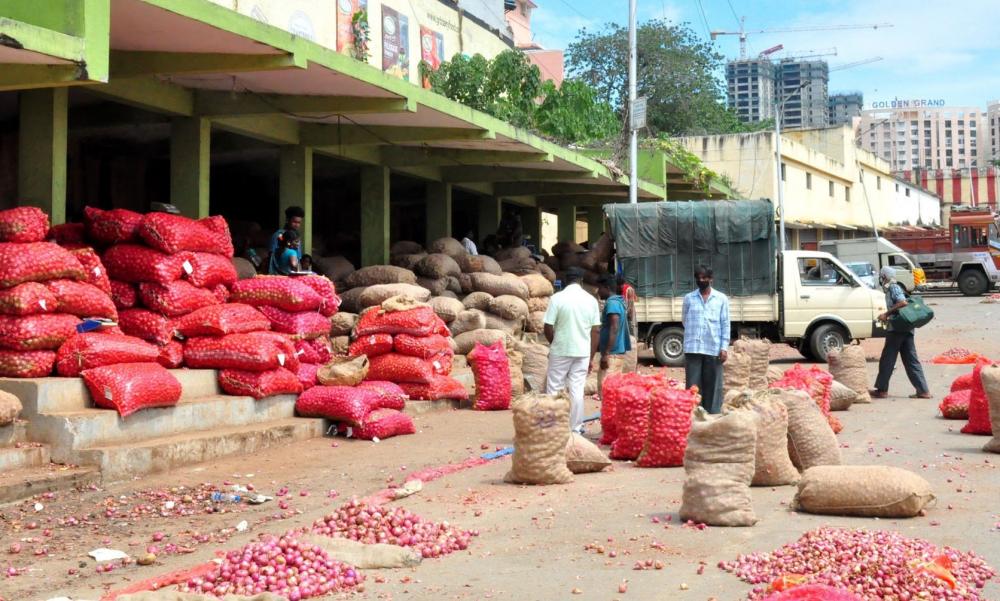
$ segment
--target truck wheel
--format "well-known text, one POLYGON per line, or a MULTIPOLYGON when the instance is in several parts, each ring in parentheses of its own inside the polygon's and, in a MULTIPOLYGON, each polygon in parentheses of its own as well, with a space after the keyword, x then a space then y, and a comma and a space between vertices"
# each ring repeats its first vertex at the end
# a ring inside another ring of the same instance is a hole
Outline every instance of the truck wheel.
POLYGON ((821 325, 814 330, 809 345, 815 360, 821 362, 826 362, 829 351, 842 351, 846 343, 846 336, 842 328, 838 325, 830 323, 821 325))
POLYGON ((978 296, 983 294, 989 290, 989 283, 983 273, 975 269, 968 269, 960 274, 958 281, 958 286, 963 295, 968 296, 978 296))
POLYGON ((813 361, 815 360, 811 346, 810 340, 802 340, 796 347, 798 351, 806 360, 813 361))
POLYGON ((683 328, 675 327, 668 327, 659 331, 654 338, 653 347, 654 353, 657 360, 661 365, 669 367, 682 367, 684 364, 684 354, 683 350, 684 334, 683 328))

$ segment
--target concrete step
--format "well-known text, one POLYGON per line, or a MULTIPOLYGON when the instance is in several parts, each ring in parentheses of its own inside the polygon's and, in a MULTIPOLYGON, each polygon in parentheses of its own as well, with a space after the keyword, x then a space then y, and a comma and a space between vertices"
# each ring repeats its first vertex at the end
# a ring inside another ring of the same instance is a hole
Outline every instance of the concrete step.
POLYGON ((236 427, 220 427, 199 432, 179 433, 118 445, 96 446, 75 451, 81 463, 99 466, 104 482, 119 481, 135 475, 162 471, 232 455, 247 455, 275 445, 322 436, 328 424, 322 419, 286 418, 259 424, 253 424, 236 427))
POLYGON ((143 409, 122 419, 115 410, 92 408, 46 413, 31 420, 28 430, 29 439, 53 443, 53 460, 79 463, 65 453, 73 449, 129 443, 139 443, 152 438, 232 427, 259 424, 294 417, 295 395, 280 395, 259 400, 248 397, 216 395, 183 399, 176 406, 143 409))
POLYGON ((86 467, 64 466, 56 464, 48 464, 40 467, 21 468, 8 471, 0 471, 0 504, 8 503, 46 492, 57 492, 87 486, 94 483, 100 483, 101 475, 98 468, 91 466, 86 467))
MULTIPOLYGON (((75 411, 93 407, 93 402, 81 378, 70 378, 48 377, 30 379, 0 378, 0 390, 12 393, 21 400, 23 407, 22 417, 29 420, 33 415, 63 411, 75 411)), ((213 370, 176 369, 170 371, 182 385, 182 399, 189 399, 222 394, 217 382, 217 372, 213 370)))
POLYGON ((11 424, 4 426, 0 426, 0 447, 5 447, 12 446, 19 442, 23 442, 27 441, 27 421, 18 419, 11 424))
POLYGON ((0 473, 21 468, 42 466, 50 462, 50 446, 36 443, 25 443, 21 442, 21 447, 14 446, 8 447, 0 447, 0 473))

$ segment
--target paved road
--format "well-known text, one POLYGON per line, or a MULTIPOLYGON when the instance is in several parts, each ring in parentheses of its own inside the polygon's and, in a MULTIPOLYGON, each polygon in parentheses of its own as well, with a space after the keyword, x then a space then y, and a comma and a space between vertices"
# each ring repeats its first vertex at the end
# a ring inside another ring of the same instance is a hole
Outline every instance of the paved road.
MULTIPOLYGON (((501 483, 510 459, 444 477, 402 503, 420 514, 482 531, 468 552, 430 561, 417 569, 382 573, 386 581, 378 584, 373 573, 362 599, 647 599, 734 600, 744 598, 749 587, 714 566, 745 551, 773 549, 820 525, 891 529, 982 555, 1000 568, 1000 456, 981 453, 985 438, 958 434, 961 423, 938 419, 936 405, 954 377, 968 369, 926 365, 935 401, 908 400, 910 391, 902 372, 893 379, 892 398, 837 414, 846 427, 840 437, 846 463, 894 465, 916 471, 932 483, 939 500, 926 517, 907 520, 877 520, 812 516, 789 511, 794 487, 753 488, 754 505, 761 522, 752 528, 694 530, 676 525, 684 469, 645 470, 617 462, 611 472, 581 476, 572 484, 552 487, 520 487, 501 483), (636 559, 663 560, 663 571, 632 571, 636 559), (616 558, 584 551, 584 545, 596 541, 617 552, 616 558), (628 579, 628 594, 617 593, 622 579, 628 579), (702 576, 696 573, 701 561, 708 565, 702 576)), ((308 524, 353 494, 365 495, 417 468, 455 462, 512 441, 511 414, 452 411, 418 417, 419 435, 372 443, 322 439, 117 485, 105 491, 88 491, 45 501, 46 509, 35 515, 29 503, 0 508, 0 538, 5 552, 8 541, 31 535, 22 528, 29 518, 55 524, 61 516, 93 513, 120 494, 209 482, 252 482, 265 493, 284 485, 292 490, 290 511, 284 514, 271 503, 226 514, 199 515, 187 518, 104 521, 93 527, 68 529, 56 525, 50 558, 0 556, 30 570, 17 578, 0 580, 0 598, 30 601, 66 594, 75 599, 96 599, 103 590, 208 560, 218 548, 231 548, 265 533, 308 524), (192 532, 217 533, 244 518, 251 522, 251 532, 235 535, 225 544, 195 544, 193 553, 163 557, 155 567, 133 567, 103 575, 94 574, 91 561, 78 577, 67 575, 92 547, 105 546, 137 552, 149 544, 152 531, 163 530, 172 541, 191 541, 192 532), (337 500, 326 497, 331 488, 340 492, 337 500)), ((1000 357, 1000 342, 995 334, 1000 305, 979 304, 978 300, 952 297, 932 300, 939 318, 919 332, 918 347, 924 360, 954 345, 1000 357)), ((774 359, 789 363, 795 352, 775 346, 774 359)), ((984 592, 984 598, 1000 599, 1000 586, 995 579, 984 592)), ((881 342, 865 342, 870 358, 877 357, 881 342)))

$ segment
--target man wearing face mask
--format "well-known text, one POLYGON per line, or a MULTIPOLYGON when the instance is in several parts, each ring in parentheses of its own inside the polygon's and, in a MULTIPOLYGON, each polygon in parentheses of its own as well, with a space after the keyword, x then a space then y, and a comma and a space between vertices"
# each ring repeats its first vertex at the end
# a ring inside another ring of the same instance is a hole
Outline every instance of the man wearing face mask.
POLYGON ((871 396, 878 399, 887 398, 890 379, 894 370, 897 359, 901 354, 905 371, 916 392, 909 398, 922 399, 930 399, 931 395, 916 351, 914 333, 912 329, 903 330, 891 324, 890 317, 908 304, 906 297, 901 287, 895 280, 895 269, 889 265, 881 269, 879 276, 880 282, 885 290, 887 311, 877 318, 886 324, 887 330, 874 390, 870 391, 871 396))
POLYGON ((699 266, 694 273, 697 289, 686 295, 683 302, 682 317, 684 332, 685 373, 687 387, 697 386, 702 397, 701 404, 709 413, 719 413, 721 409, 721 394, 723 375, 723 365, 727 359, 727 350, 730 340, 730 329, 729 302, 727 296, 712 288, 713 272, 707 266, 699 266))

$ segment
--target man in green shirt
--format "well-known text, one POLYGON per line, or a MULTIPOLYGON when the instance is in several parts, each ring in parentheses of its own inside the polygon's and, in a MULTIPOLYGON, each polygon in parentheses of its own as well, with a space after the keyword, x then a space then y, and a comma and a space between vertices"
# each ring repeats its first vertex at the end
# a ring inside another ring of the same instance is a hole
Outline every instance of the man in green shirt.
POLYGON ((598 304, 595 298, 580 286, 584 272, 578 268, 570 268, 566 273, 566 287, 551 297, 544 319, 544 334, 550 345, 546 387, 546 394, 557 394, 566 388, 571 400, 571 428, 575 431, 582 431, 584 407, 584 388, 593 355, 597 352, 601 322, 598 304))

